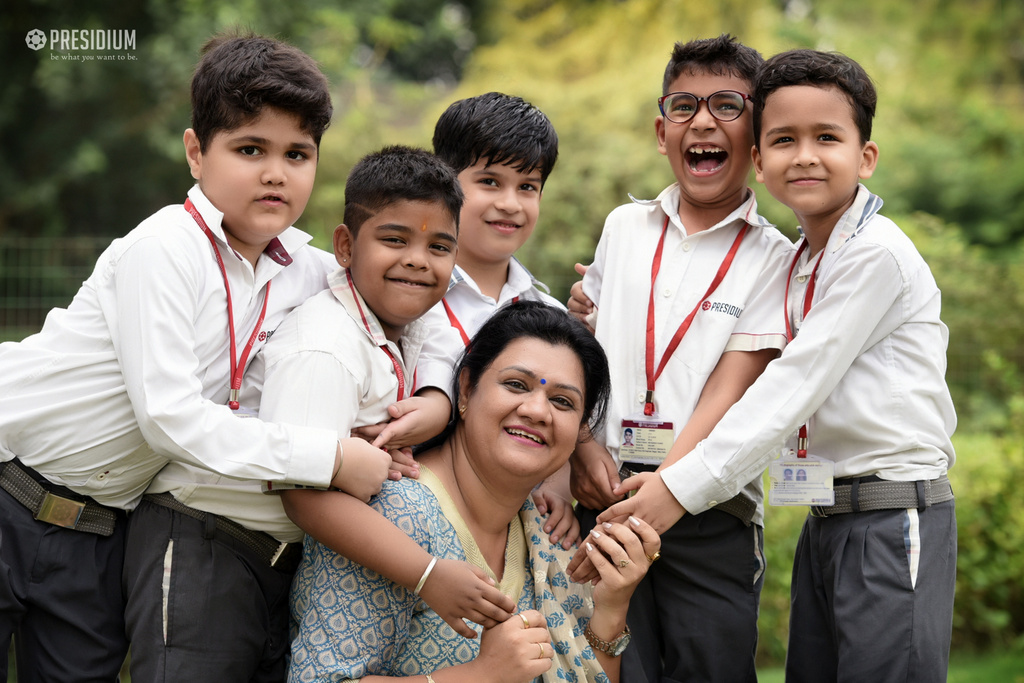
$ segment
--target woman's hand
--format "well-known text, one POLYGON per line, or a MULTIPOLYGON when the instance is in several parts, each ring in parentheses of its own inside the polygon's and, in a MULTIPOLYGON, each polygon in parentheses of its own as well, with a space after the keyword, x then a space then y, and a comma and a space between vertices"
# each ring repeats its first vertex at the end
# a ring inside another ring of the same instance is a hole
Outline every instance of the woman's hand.
POLYGON ((469 666, 480 674, 474 679, 491 683, 529 683, 541 675, 551 667, 554 652, 544 617, 538 610, 528 610, 512 616, 505 622, 483 632, 479 655, 469 666))
POLYGON ((477 633, 462 620, 467 619, 488 628, 494 627, 507 620, 515 608, 515 603, 507 596, 501 593, 485 575, 482 570, 463 561, 439 559, 419 593, 420 597, 450 626, 461 635, 468 638, 475 638, 477 633))
POLYGON ((605 523, 592 530, 585 545, 587 555, 598 573, 598 577, 594 580, 595 620, 600 614, 617 619, 620 614, 623 624, 631 595, 660 551, 660 538, 655 530, 647 523, 635 517, 629 517, 626 524, 616 523, 605 523))

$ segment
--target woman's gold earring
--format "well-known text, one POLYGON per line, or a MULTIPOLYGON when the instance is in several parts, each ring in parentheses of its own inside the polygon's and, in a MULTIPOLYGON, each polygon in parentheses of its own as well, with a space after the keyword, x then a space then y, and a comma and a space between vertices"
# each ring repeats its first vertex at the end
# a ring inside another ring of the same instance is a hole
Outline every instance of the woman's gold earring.
POLYGON ((466 412, 467 408, 465 404, 460 404, 458 408, 458 410, 460 417, 464 417, 466 412))

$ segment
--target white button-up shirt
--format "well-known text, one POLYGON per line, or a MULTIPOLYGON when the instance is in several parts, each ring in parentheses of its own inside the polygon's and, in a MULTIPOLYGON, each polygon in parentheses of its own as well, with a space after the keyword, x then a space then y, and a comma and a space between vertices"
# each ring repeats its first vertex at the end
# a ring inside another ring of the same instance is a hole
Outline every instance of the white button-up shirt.
POLYGON ((497 301, 482 293, 475 281, 459 266, 455 267, 444 300, 432 308, 423 318, 430 326, 462 328, 468 338, 472 338, 484 323, 502 306, 514 300, 539 301, 565 310, 565 306, 548 294, 546 286, 534 278, 530 272, 516 259, 512 258, 509 263, 508 276, 497 301))
MULTIPOLYGON (((0 461, 16 457, 51 480, 113 507, 133 508, 154 475, 171 460, 187 462, 235 477, 328 486, 333 469, 337 435, 334 430, 293 428, 238 417, 227 405, 230 373, 228 322, 224 281, 207 236, 181 204, 162 209, 108 247, 68 308, 51 310, 41 332, 20 342, 0 344, 0 461)), ((221 224, 222 215, 195 186, 188 194, 215 236, 230 283, 239 353, 249 337, 261 310, 267 283, 273 279, 263 330, 272 331, 295 305, 326 285, 327 254, 306 245, 310 236, 292 227, 281 234, 259 258, 255 268, 228 246, 221 224)), ((258 389, 243 381, 243 403, 253 404, 252 392, 258 389)), ((249 358, 263 345, 267 335, 260 335, 249 358)))
POLYGON ((955 460, 950 438, 957 420, 944 378, 948 330, 940 320, 940 294, 929 268, 907 236, 890 220, 877 214, 882 201, 862 186, 852 207, 839 220, 822 251, 810 311, 803 319, 803 298, 819 255, 810 258, 805 248, 795 267, 787 309, 799 333, 697 448, 661 474, 664 481, 685 509, 696 514, 707 508, 710 501, 727 499, 765 467, 772 453, 805 422, 809 424, 809 453, 834 461, 836 478, 875 475, 888 480, 926 480, 942 476, 955 460))
MULTIPOLYGON (((591 266, 583 280, 584 291, 597 307, 595 333, 609 357, 612 391, 602 442, 618 463, 622 420, 643 411, 647 386, 645 366, 648 301, 652 291, 651 264, 667 216, 668 220, 660 271, 653 286, 655 317, 655 368, 681 322, 700 304, 700 308, 655 385, 655 405, 660 418, 672 422, 676 438, 689 419, 711 373, 725 351, 752 351, 784 348, 786 343, 783 304, 786 269, 794 251, 790 241, 757 213, 756 199, 751 191, 744 203, 713 227, 688 235, 678 216, 679 189, 676 183, 662 192, 655 201, 639 201, 618 207, 608 217, 591 266), (743 225, 750 226, 724 279, 705 301, 701 302, 743 225)), ((751 482, 744 493, 759 505, 755 521, 762 522, 760 479, 751 482)))
MULTIPOLYGON (((260 420, 329 430, 345 438, 354 427, 372 425, 390 419, 386 408, 400 398, 398 374, 385 348, 389 349, 402 373, 406 398, 414 390, 413 375, 427 327, 418 319, 407 325, 399 345, 387 340, 376 316, 349 282, 346 269, 339 269, 329 277, 330 289, 314 296, 288 316, 262 351, 266 374, 260 412, 260 420)), ((212 480, 206 473, 185 467, 172 465, 159 475, 152 490, 170 490, 181 503, 228 517, 251 529, 267 532, 281 541, 301 541, 302 533, 288 518, 277 495, 263 493, 261 483, 226 479, 212 480)))

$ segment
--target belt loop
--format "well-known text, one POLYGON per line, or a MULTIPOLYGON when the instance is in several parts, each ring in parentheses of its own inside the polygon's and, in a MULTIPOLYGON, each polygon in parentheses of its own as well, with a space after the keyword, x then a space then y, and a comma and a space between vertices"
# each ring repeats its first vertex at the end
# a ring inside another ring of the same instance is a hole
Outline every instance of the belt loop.
POLYGON ((854 478, 851 482, 851 488, 850 493, 851 499, 851 506, 852 512, 860 512, 859 497, 859 492, 860 478, 854 478))
POLYGON ((920 480, 915 481, 918 500, 918 512, 924 512, 929 505, 926 490, 926 483, 930 483, 920 480))
POLYGON ((211 540, 215 537, 215 534, 218 516, 211 513, 206 514, 205 524, 204 539, 211 540))

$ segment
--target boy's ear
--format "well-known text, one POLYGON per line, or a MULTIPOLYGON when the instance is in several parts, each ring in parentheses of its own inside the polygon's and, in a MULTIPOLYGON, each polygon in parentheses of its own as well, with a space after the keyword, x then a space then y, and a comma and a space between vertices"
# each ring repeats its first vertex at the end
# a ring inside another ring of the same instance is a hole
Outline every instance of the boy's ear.
POLYGON ((756 181, 763 184, 764 182, 764 178, 762 170, 762 161, 760 152, 758 147, 756 144, 751 147, 751 153, 756 181))
POLYGON ((347 268, 351 266, 354 237, 346 224, 340 224, 335 229, 333 236, 333 242, 334 252, 337 262, 342 266, 347 268))
POLYGON ((192 177, 197 181, 201 179, 202 159, 201 145, 193 129, 190 128, 185 131, 183 139, 187 161, 189 165, 192 177))
POLYGON ((858 177, 861 179, 867 179, 871 177, 877 165, 879 153, 879 149, 876 143, 872 141, 869 141, 863 145, 862 154, 862 158, 858 177))
POLYGON ((658 152, 663 155, 667 155, 667 149, 665 137, 665 127, 666 125, 664 117, 659 115, 655 117, 655 128, 658 147, 658 152))

